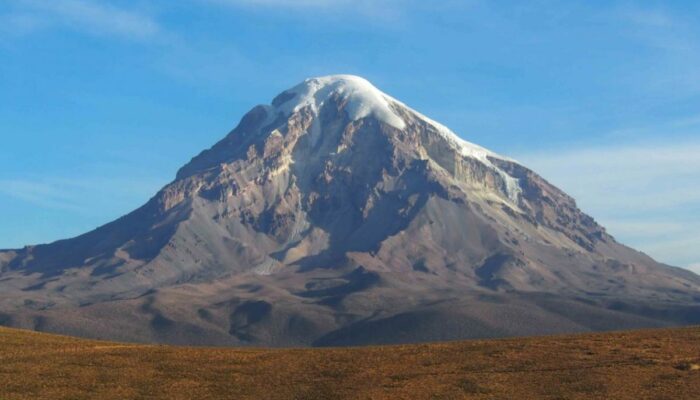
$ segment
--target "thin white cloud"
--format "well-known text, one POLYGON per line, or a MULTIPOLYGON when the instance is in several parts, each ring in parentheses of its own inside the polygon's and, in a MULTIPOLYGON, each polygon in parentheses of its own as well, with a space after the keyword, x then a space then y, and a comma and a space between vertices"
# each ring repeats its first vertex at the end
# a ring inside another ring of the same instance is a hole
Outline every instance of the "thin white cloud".
POLYGON ((5 196, 17 199, 40 208, 61 210, 82 215, 99 214, 105 207, 124 208, 125 206, 134 207, 143 203, 163 185, 164 180, 160 179, 144 177, 138 180, 113 177, 87 177, 79 178, 44 177, 36 178, 0 179, 0 197, 5 196))
POLYGON ((646 221, 619 219, 621 220, 609 219, 607 221, 608 226, 613 227, 616 233, 627 237, 634 237, 642 239, 650 238, 654 239, 661 235, 674 235, 681 234, 687 231, 687 227, 682 223, 677 221, 659 220, 652 220, 646 221))
POLYGON ((700 47, 698 43, 700 35, 696 22, 687 15, 672 12, 662 6, 658 7, 643 7, 639 5, 629 6, 619 9, 617 16, 627 33, 654 52, 654 56, 649 59, 648 63, 645 67, 641 66, 635 71, 630 71, 629 76, 623 79, 631 80, 632 85, 647 87, 658 93, 674 98, 684 95, 694 95, 700 92, 700 74, 696 67, 700 61, 700 47))
POLYGON ((315 7, 330 7, 342 5, 346 5, 350 2, 347 0, 209 0, 209 1, 220 4, 242 6, 261 6, 266 7, 270 6, 279 7, 302 8, 315 7))
MULTIPOLYGON (((330 13, 339 13, 345 16, 352 14, 366 17, 370 20, 379 21, 383 23, 401 21, 405 16, 406 7, 412 4, 421 4, 413 0, 199 0, 208 3, 239 8, 275 10, 292 11, 303 13, 312 11, 330 13)), ((442 5, 436 4, 432 7, 441 7, 442 5)))
POLYGON ((216 3, 224 5, 255 7, 269 7, 292 8, 302 9, 307 8, 317 8, 350 7, 357 9, 371 6, 378 8, 395 7, 418 6, 433 9, 447 8, 461 6, 477 4, 479 0, 442 0, 439 2, 424 2, 417 0, 199 0, 211 3, 216 3))
POLYGON ((10 196, 15 198, 35 205, 41 207, 74 211, 79 211, 80 207, 68 195, 66 191, 58 190, 55 184, 44 182, 13 179, 11 180, 0 180, 0 194, 10 196))
POLYGON ((254 7, 269 7, 292 8, 300 9, 307 8, 322 8, 345 7, 349 5, 362 6, 374 3, 378 5, 382 5, 388 3, 396 3, 396 0, 376 0, 372 1, 362 0, 278 0, 206 0, 206 1, 223 5, 254 7))
POLYGON ((660 28, 666 28, 671 27, 677 24, 677 20, 671 15, 663 9, 640 8, 638 7, 626 7, 620 11, 620 15, 625 19, 634 24, 647 27, 660 28))
POLYGON ((47 24, 42 18, 30 13, 10 13, 12 14, 0 15, 0 34, 15 36, 23 36, 44 28, 47 24))
POLYGON ((689 265, 686 268, 698 274, 700 274, 700 263, 694 263, 689 265))
POLYGON ((570 190, 579 194, 583 201, 590 206, 631 207, 638 211, 700 203, 700 178, 700 142, 661 144, 650 146, 626 146, 576 149, 559 151, 555 154, 542 152, 525 154, 519 158, 535 169, 542 172, 554 182, 566 186, 570 190))
POLYGON ((661 261, 674 265, 687 266, 700 259, 700 192, 700 140, 686 140, 643 145, 628 145, 544 151, 519 155, 519 160, 574 197, 581 208, 601 222, 618 240, 644 251, 661 261))
POLYGON ((147 14, 114 6, 104 1, 72 0, 10 0, 15 10, 1 18, 13 23, 11 27, 5 26, 4 32, 11 31, 16 34, 26 34, 34 31, 51 27, 59 27, 71 29, 96 35, 108 35, 137 40, 143 40, 155 37, 163 31, 157 21, 147 14))

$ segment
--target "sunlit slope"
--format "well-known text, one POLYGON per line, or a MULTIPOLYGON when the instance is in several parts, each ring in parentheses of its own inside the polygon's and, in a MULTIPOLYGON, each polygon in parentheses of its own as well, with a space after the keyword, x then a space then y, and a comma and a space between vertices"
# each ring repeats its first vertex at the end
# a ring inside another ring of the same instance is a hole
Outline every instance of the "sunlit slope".
POLYGON ((247 349, 156 346, 94 341, 0 328, 0 399, 72 399, 89 398, 112 399, 138 398, 161 399, 326 399, 330 398, 365 399, 442 399, 477 398, 565 399, 616 398, 692 399, 700 392, 700 328, 691 328, 497 340, 452 342, 416 345, 327 349, 247 349))

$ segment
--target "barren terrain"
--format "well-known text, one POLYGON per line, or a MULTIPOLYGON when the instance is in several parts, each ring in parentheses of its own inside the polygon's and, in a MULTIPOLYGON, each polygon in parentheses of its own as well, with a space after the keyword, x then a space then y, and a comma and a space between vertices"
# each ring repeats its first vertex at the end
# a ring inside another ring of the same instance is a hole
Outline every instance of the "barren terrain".
POLYGON ((316 349, 253 349, 184 347, 126 344, 85 340, 0 327, 0 399, 127 399, 403 399, 592 399, 692 399, 700 392, 700 327, 687 328, 492 340, 481 340, 412 345, 316 349))

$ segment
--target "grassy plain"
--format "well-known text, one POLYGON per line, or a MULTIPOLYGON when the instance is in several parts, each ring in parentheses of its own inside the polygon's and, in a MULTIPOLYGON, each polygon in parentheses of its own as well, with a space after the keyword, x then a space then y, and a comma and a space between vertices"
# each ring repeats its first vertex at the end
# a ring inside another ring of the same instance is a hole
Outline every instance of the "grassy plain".
POLYGON ((394 346, 318 349, 258 349, 181 347, 104 342, 0 328, 0 399, 362 399, 698 399, 700 395, 700 327, 494 340, 482 340, 394 346))

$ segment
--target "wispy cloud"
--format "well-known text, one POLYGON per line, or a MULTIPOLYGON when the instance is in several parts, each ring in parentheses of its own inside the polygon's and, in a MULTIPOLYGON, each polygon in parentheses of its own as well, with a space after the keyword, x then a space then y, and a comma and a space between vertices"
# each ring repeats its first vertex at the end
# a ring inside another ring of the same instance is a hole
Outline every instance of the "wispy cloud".
MULTIPOLYGON (((406 7, 417 2, 413 0, 199 0, 212 4, 241 8, 289 11, 308 12, 342 13, 343 16, 352 15, 359 15, 376 21, 387 22, 398 22, 405 16, 406 7)), ((441 7, 437 3, 434 7, 441 7)))
POLYGON ((62 177, 34 176, 0 179, 0 222, 0 248, 18 248, 30 244, 45 243, 78 235, 119 217, 135 209, 146 202, 167 181, 153 176, 139 176, 129 173, 130 179, 114 175, 68 176, 62 177))
POLYGON ((100 208, 105 206, 128 209, 125 206, 133 207, 149 198, 164 183, 162 179, 144 177, 138 180, 113 177, 91 177, 75 178, 44 177, 36 178, 0 179, 0 197, 5 196, 17 199, 40 208, 59 210, 84 215, 102 212, 100 208))
POLYGON ((32 204, 42 207, 74 211, 79 211, 80 207, 68 194, 68 190, 60 190, 57 185, 49 182, 43 182, 11 179, 13 180, 4 180, 0 181, 0 194, 7 195, 32 204))
POLYGON ((646 7, 629 5, 620 9, 617 14, 622 25, 629 34, 654 53, 646 68, 639 68, 639 71, 630 71, 630 78, 636 81, 636 84, 647 86, 656 91, 675 97, 683 95, 694 95, 700 92, 700 74, 696 67, 700 61, 700 31, 696 20, 689 16, 674 12, 662 7, 646 7))
POLYGON ((347 0, 208 0, 211 2, 225 5, 244 6, 258 6, 267 7, 271 6, 278 7, 301 8, 318 7, 329 7, 346 5, 350 2, 347 0))
POLYGON ((19 36, 23 36, 31 33, 46 27, 46 21, 42 18, 32 13, 18 12, 8 14, 0 15, 0 34, 4 35, 19 36))
POLYGON ((700 274, 700 263, 692 263, 694 264, 690 264, 687 268, 694 272, 698 274, 700 274))
POLYGON ((692 184, 700 180, 700 142, 688 142, 642 146, 626 145, 620 146, 577 149, 560 151, 555 154, 542 152, 526 154, 521 157, 535 168, 548 174, 555 182, 560 181, 582 195, 590 205, 599 206, 632 207, 636 210, 656 209, 700 202, 700 185, 692 184))
POLYGON ((625 7, 620 12, 620 16, 637 25, 649 27, 662 28, 666 28, 671 27, 677 24, 677 19, 666 11, 662 9, 641 8, 637 7, 625 7))
POLYGON ((144 40, 152 38, 162 33, 162 28, 155 19, 145 13, 114 6, 105 1, 71 0, 10 0, 13 9, 10 13, 0 17, 4 21, 9 22, 9 25, 4 25, 2 31, 19 35, 27 34, 39 30, 54 27, 67 28, 95 35, 107 35, 136 40, 144 40))
POLYGON ((310 10, 323 11, 342 11, 343 15, 352 14, 362 14, 369 17, 386 18, 399 18, 413 12, 419 12, 423 10, 435 11, 442 10, 459 10, 464 11, 465 7, 470 8, 477 4, 481 3, 481 0, 442 0, 438 2, 427 2, 419 0, 197 0, 205 3, 236 7, 268 9, 305 12, 310 10))
POLYGON ((686 140, 672 142, 641 145, 628 144, 615 146, 543 151, 520 155, 518 159, 573 196, 584 211, 593 215, 619 239, 652 255, 661 261, 676 265, 687 266, 700 259, 700 215, 700 140, 686 140))
POLYGON ((211 3, 217 3, 223 5, 257 7, 269 7, 292 8, 298 9, 311 8, 322 8, 345 7, 349 5, 361 6, 362 7, 373 3, 380 6, 390 3, 397 3, 397 0, 374 0, 372 1, 364 0, 281 0, 205 0, 211 3))

